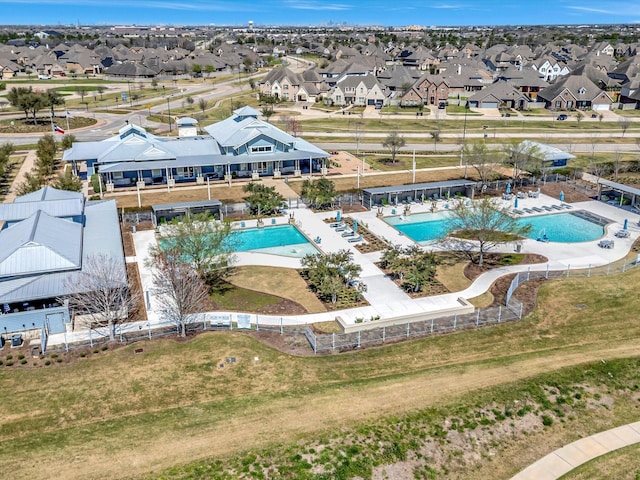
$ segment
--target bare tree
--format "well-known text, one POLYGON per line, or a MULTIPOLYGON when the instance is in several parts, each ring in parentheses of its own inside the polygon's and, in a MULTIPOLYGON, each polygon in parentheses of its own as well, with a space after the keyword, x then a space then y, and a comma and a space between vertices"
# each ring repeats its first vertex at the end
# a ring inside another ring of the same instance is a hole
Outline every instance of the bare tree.
POLYGON ((434 154, 437 150, 437 142, 440 141, 441 137, 440 136, 440 130, 438 129, 435 130, 430 132, 430 134, 434 142, 434 154))
POLYGON ((396 131, 392 131, 386 138, 382 145, 390 151, 392 163, 396 163, 396 156, 399 151, 406 143, 405 139, 396 131))
POLYGON ((519 143, 509 143, 504 148, 505 157, 505 162, 513 166, 513 179, 515 180, 519 179, 523 172, 525 171, 526 165, 538 156, 538 149, 536 145, 528 141, 524 141, 519 143))
POLYGON ((286 124, 286 127, 289 133, 295 137, 298 137, 302 132, 302 127, 300 122, 297 118, 293 117, 289 117, 286 124))
POLYGON ((614 180, 617 182, 620 173, 626 170, 627 165, 622 159, 622 152, 618 149, 616 149, 613 155, 613 160, 611 163, 612 169, 614 176, 614 180))
POLYGON ((463 151, 463 157, 465 160, 465 165, 468 164, 477 172, 483 186, 489 183, 494 172, 494 162, 491 156, 492 152, 488 148, 484 142, 470 145, 465 145, 463 151))
POLYGON ((138 292, 133 292, 127 278, 125 264, 111 255, 104 254, 90 255, 83 262, 83 267, 81 271, 65 280, 64 285, 69 294, 59 300, 68 300, 71 308, 75 315, 82 315, 90 320, 91 326, 108 327, 110 341, 115 340, 115 328, 117 324, 127 319, 130 313, 137 305, 140 298, 138 292))
POLYGON ((163 311, 167 319, 176 324, 180 331, 181 336, 186 336, 187 325, 195 321, 198 313, 202 312, 204 303, 208 297, 209 289, 203 279, 199 277, 193 266, 184 259, 184 255, 177 248, 167 248, 155 247, 150 250, 150 258, 146 259, 147 264, 153 271, 152 276, 157 295, 156 300, 163 311))
POLYGON ((631 119, 624 117, 620 117, 618 121, 618 123, 622 131, 622 135, 620 136, 624 137, 625 134, 628 129, 631 125, 632 122, 631 119))

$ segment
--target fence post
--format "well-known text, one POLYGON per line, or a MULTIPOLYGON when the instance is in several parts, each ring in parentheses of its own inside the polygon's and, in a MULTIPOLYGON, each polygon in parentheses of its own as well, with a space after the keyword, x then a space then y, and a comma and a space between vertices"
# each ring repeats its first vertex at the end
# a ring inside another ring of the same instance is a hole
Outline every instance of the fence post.
POLYGON ((92 331, 91 327, 89 330, 89 334, 90 346, 93 347, 92 331))
POLYGON ((476 326, 480 326, 479 325, 480 309, 477 309, 476 312, 477 312, 476 317, 476 326))
POLYGON ((625 258, 622 270, 623 274, 626 270, 627 260, 625 258))
POLYGON ((361 332, 359 329, 358 333, 357 342, 357 347, 360 348, 361 346, 361 332))
POLYGON ((589 264, 588 271, 588 277, 591 277, 591 264, 589 264))
MULTIPOLYGON (((311 332, 311 336, 312 335, 314 340, 313 345, 314 354, 317 354, 317 335, 316 337, 315 333, 311 332)), ((306 325, 306 329, 309 329, 308 325, 306 325)))
POLYGON ((407 322, 407 329, 406 336, 409 337, 410 335, 410 322, 407 322))
POLYGON ((283 319, 284 318, 280 317, 280 334, 282 335, 284 333, 283 330, 283 319))
POLYGON ((434 326, 434 319, 432 318, 431 320, 430 333, 433 334, 434 326))
POLYGON ((501 319, 501 306, 499 306, 498 309, 498 317, 497 322, 500 323, 501 319))
POLYGON ((549 264, 547 264, 546 269, 545 275, 545 279, 548 279, 549 271, 549 264))
POLYGON ((519 319, 521 319, 523 314, 523 303, 520 303, 520 308, 519 319))
POLYGON ((382 340, 384 344, 386 337, 386 326, 383 326, 382 333, 382 340))
POLYGON ((566 277, 568 278, 569 277, 570 265, 571 264, 568 264, 567 269, 566 277))
POLYGON ((69 352, 69 346, 67 340, 67 335, 65 331, 64 334, 64 338, 65 348, 66 352, 69 352))
POLYGON ((605 274, 609 275, 610 274, 610 270, 611 264, 610 262, 607 266, 607 273, 605 274))
POLYGON ((530 279, 530 277, 531 267, 528 267, 527 272, 527 281, 531 280, 530 279))
POLYGON ((454 318, 453 330, 455 330, 457 326, 457 313, 456 315, 455 313, 454 318))
POLYGON ((151 331, 150 322, 147 322, 148 332, 148 337, 151 341, 152 336, 151 331))
POLYGON ((336 350, 335 349, 335 333, 336 332, 332 333, 332 351, 336 350))
POLYGON ((259 331, 259 317, 256 313, 256 331, 259 331))

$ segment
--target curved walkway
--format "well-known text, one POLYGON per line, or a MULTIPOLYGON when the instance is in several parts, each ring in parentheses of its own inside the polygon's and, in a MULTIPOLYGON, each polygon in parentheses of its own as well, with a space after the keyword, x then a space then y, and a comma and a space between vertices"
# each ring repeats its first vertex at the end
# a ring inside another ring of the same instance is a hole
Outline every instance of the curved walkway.
POLYGON ((580 439, 557 450, 540 459, 511 478, 511 480, 554 480, 559 478, 581 465, 598 457, 624 447, 640 443, 640 421, 605 431, 580 439))

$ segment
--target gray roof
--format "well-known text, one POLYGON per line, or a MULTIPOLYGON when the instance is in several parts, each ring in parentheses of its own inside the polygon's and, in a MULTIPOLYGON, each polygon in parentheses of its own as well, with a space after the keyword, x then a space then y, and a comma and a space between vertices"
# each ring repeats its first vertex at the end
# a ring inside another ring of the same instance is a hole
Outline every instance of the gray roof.
POLYGON ((12 222, 16 221, 23 220, 33 215, 36 211, 40 210, 53 217, 72 217, 82 215, 84 203, 83 198, 72 198, 68 199, 61 199, 44 202, 35 201, 25 202, 17 202, 5 204, 0 204, 0 221, 12 222))
POLYGON ((611 181, 601 179, 597 182, 604 186, 626 193, 640 197, 640 189, 632 187, 626 185, 611 181))
POLYGON ((30 217, 0 232, 0 243, 2 247, 0 254, 0 278, 29 275, 45 272, 61 271, 80 268, 81 262, 82 225, 71 221, 55 218, 39 210, 30 217))
POLYGON ((556 147, 541 143, 525 140, 518 145, 518 149, 519 149, 525 152, 532 152, 532 156, 547 161, 567 159, 573 159, 577 157, 556 147))
POLYGON ((450 181, 431 182, 383 187, 378 187, 363 189, 363 192, 366 192, 372 195, 377 194, 397 193, 414 191, 419 190, 429 190, 443 188, 448 188, 466 186, 471 186, 476 184, 476 182, 465 180, 448 180, 450 181))
POLYGON ((38 190, 18 197, 13 201, 15 203, 60 200, 67 200, 71 199, 80 200, 85 199, 82 193, 58 189, 48 186, 46 186, 38 190))
POLYGON ((152 205, 152 209, 154 212, 161 211, 173 210, 178 209, 185 209, 199 207, 220 206, 223 204, 218 200, 205 200, 201 201, 197 201, 174 203, 152 205))

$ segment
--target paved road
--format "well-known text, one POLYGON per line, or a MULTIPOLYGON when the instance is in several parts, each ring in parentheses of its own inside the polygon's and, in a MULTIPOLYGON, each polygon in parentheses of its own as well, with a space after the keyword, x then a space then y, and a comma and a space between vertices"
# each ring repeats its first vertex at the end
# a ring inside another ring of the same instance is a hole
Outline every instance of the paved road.
POLYGON ((576 441, 549 454, 515 475, 511 480, 556 480, 579 466, 598 457, 624 447, 640 443, 640 421, 630 424, 611 429, 576 441))

